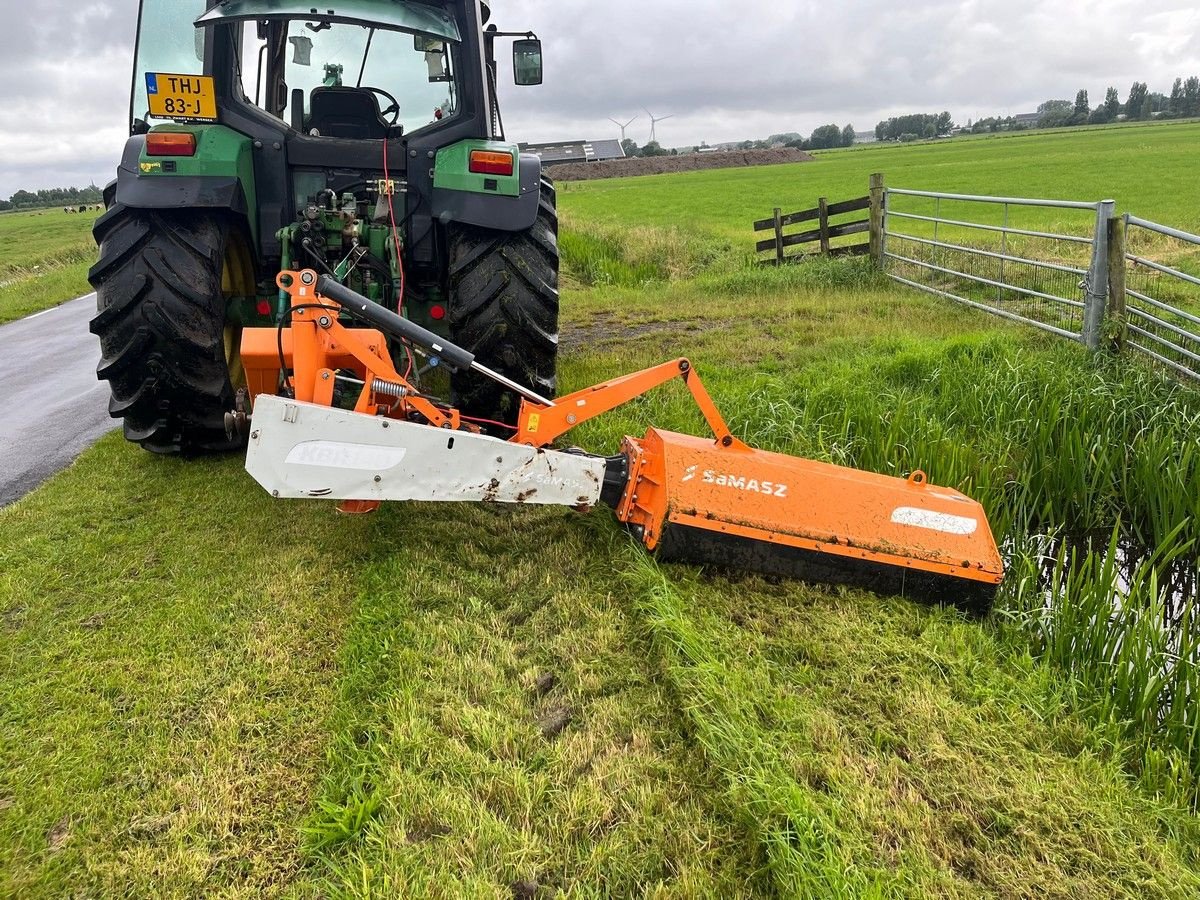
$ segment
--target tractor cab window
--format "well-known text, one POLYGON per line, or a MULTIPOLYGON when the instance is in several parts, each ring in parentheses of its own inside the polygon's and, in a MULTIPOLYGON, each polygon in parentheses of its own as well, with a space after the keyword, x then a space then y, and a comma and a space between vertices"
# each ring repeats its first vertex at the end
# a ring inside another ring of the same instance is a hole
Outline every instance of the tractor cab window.
POLYGON ((242 54, 242 85, 245 96, 295 129, 311 136, 376 139, 415 131, 454 116, 459 108, 455 69, 456 44, 392 29, 353 24, 289 19, 246 23, 242 54))
POLYGON ((169 2, 145 0, 140 7, 136 57, 131 95, 131 131, 143 131, 150 120, 146 74, 151 73, 170 73, 178 75, 200 75, 203 70, 204 30, 192 27, 195 19, 205 11, 206 0, 181 0, 169 2))

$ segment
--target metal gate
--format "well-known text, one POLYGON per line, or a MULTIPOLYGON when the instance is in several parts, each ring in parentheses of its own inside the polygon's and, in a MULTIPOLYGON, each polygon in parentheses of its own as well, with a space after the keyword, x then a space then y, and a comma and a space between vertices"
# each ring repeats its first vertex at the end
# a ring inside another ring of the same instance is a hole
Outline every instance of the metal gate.
POLYGON ((1124 297, 1125 345, 1148 356, 1178 373, 1200 380, 1200 276, 1183 270, 1187 267, 1200 274, 1200 236, 1125 214, 1125 238, 1124 297), (1169 265, 1161 260, 1171 260, 1175 265, 1169 265))
POLYGON ((999 197, 888 189, 884 196, 882 253, 885 273, 900 283, 1082 342, 1093 349, 1099 348, 1108 293, 1107 224, 1114 211, 1114 201, 1085 202, 999 197))

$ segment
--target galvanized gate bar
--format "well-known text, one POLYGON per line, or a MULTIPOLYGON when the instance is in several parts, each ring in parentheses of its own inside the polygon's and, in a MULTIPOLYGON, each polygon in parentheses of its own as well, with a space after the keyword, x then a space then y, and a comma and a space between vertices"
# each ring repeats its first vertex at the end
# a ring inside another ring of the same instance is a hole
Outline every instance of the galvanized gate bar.
MULTIPOLYGON (((1129 329, 1161 344, 1196 362, 1200 362, 1200 354, 1194 353, 1175 343, 1145 330, 1129 322, 1129 329)), ((1185 337, 1187 333, 1172 328, 1165 323, 1135 309, 1130 311, 1144 318, 1150 320, 1156 325, 1165 327, 1185 337)))
POLYGON ((1200 286, 1200 278, 1191 275, 1165 265, 1157 263, 1151 260, 1129 254, 1127 254, 1126 259, 1135 264, 1147 267, 1172 277, 1200 286))
POLYGON ((888 277, 900 283, 919 290, 947 298, 966 305, 1007 319, 1036 327, 1075 341, 1079 341, 1079 334, 1045 323, 1023 317, 991 306, 966 299, 942 290, 889 273, 888 277))
POLYGON ((1146 303, 1162 311, 1170 313, 1200 325, 1200 317, 1191 314, 1133 290, 1127 289, 1127 295, 1146 303))
POLYGON ((889 189, 892 194, 959 201, 1008 204, 1043 207, 1053 207, 1071 209, 1097 209, 1097 203, 1091 202, 1045 199, 1041 198, 1017 198, 980 195, 958 194, 899 189, 889 189))
POLYGON ((971 222, 932 217, 915 214, 890 211, 889 217, 901 218, 996 232, 1084 244, 1093 244, 1093 238, 1074 235, 1066 235, 971 222))
POLYGON ((989 279, 983 277, 946 268, 889 252, 885 255, 891 259, 939 272, 971 280, 983 284, 994 286, 1051 301, 1061 303, 1081 309, 1085 307, 1084 303, 1022 287, 989 279))
POLYGON ((1189 243, 1200 245, 1200 235, 1197 235, 1137 217, 1127 212, 1124 217, 1127 223, 1189 243))
POLYGON ((1054 270, 1075 275, 1087 275, 1087 270, 1044 261, 1036 260, 949 243, 936 241, 899 232, 891 232, 893 237, 926 245, 934 246, 980 256, 1030 265, 1054 270))
MULTIPOLYGON (((1172 284, 1200 287, 1200 278, 1165 263, 1131 253, 1126 250, 1126 315, 1125 326, 1128 332, 1145 339, 1140 342, 1128 337, 1126 344, 1174 371, 1200 380, 1200 329, 1190 331, 1186 323, 1200 326, 1200 315, 1189 312, 1131 287, 1128 282, 1135 279, 1138 269, 1147 269, 1159 276, 1149 280, 1144 290, 1156 289, 1172 284), (1177 322, 1168 321, 1164 316, 1172 318, 1177 322), (1153 349, 1145 342, 1153 342, 1153 349)), ((1135 227, 1169 238, 1186 245, 1200 246, 1200 236, 1126 213, 1124 217, 1126 242, 1135 227)), ((1200 309, 1200 293, 1195 300, 1200 309)))

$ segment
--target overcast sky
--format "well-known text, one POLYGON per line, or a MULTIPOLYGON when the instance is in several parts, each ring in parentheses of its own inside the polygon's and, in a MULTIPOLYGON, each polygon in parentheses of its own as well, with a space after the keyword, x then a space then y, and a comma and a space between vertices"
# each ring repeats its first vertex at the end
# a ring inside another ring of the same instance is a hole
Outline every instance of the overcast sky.
MULTIPOLYGON (((674 117, 658 125, 659 140, 668 147, 754 138, 785 131, 808 132, 829 121, 866 131, 891 114, 949 109, 957 120, 1030 111, 1047 98, 1072 99, 1079 88, 1088 89, 1093 107, 1114 84, 1124 97, 1135 78, 1166 94, 1174 77, 1200 73, 1200 7, 1192 0, 794 0, 495 0, 496 22, 505 30, 535 29, 545 43, 546 85, 519 89, 502 76, 502 97, 509 136, 527 140, 597 139, 619 135, 608 117, 623 120, 641 113, 628 135, 643 144, 650 124, 642 108, 674 117)), ((17 189, 102 184, 111 179, 124 140, 137 0, 0 0, 5 16, 4 52, 0 56, 0 197, 17 189)))

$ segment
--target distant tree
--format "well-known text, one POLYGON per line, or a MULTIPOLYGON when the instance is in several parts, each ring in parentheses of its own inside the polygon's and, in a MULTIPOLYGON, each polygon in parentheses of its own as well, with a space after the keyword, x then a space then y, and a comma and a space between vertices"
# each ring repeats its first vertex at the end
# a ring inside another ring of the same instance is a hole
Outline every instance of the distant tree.
POLYGON ((794 141, 801 140, 803 136, 800 133, 792 132, 772 134, 767 140, 767 143, 772 146, 784 146, 794 141))
POLYGON ((1182 78, 1177 77, 1174 81, 1168 102, 1168 107, 1169 113, 1173 116, 1181 116, 1185 115, 1185 106, 1183 82, 1182 78))
POLYGON ((10 202, 14 208, 19 208, 35 206, 39 203, 37 195, 28 191, 21 189, 12 194, 10 198, 10 202))
POLYGON ((638 144, 632 139, 626 138, 621 141, 621 145, 627 157, 636 157, 641 155, 638 144))
POLYGON ((640 155, 644 157, 655 157, 669 155, 669 151, 663 149, 658 141, 649 141, 642 149, 640 155))
POLYGON ((842 130, 835 124, 821 126, 814 130, 809 139, 813 149, 819 150, 833 148, 841 146, 842 136, 842 130))
POLYGON ((1150 96, 1147 96, 1144 100, 1137 119, 1144 120, 1148 120, 1152 118, 1154 113, 1154 103, 1150 96))
POLYGON ((1146 83, 1135 81, 1132 86, 1127 100, 1125 106, 1126 116, 1131 119, 1138 119, 1143 118, 1143 109, 1148 98, 1148 89, 1146 83))
POLYGON ((6 211, 10 210, 14 208, 11 201, 7 200, 0 199, 0 211, 6 211))
POLYGON ((852 124, 848 124, 842 129, 841 138, 841 146, 846 147, 852 146, 856 140, 856 133, 852 124))
POLYGON ((801 138, 800 139, 789 141, 784 146, 791 149, 810 149, 808 143, 805 139, 801 138))
POLYGON ((1200 77, 1190 76, 1183 83, 1183 115, 1190 117, 1200 116, 1200 77))
POLYGON ((1089 99, 1087 90, 1080 90, 1076 96, 1072 118, 1073 124, 1082 124, 1086 122, 1090 113, 1089 99))
POLYGON ((1102 124, 1106 124, 1110 122, 1107 106, 1102 104, 1090 113, 1087 119, 1087 123, 1093 125, 1102 124))
POLYGON ((898 140, 905 134, 924 135, 932 124, 933 136, 940 134, 948 134, 953 128, 953 120, 948 111, 938 114, 913 114, 892 118, 880 123, 876 127, 876 136, 878 140, 898 140))
POLYGON ((1048 100, 1039 105, 1037 110, 1038 116, 1038 127, 1043 128, 1061 127, 1070 124, 1074 113, 1074 106, 1070 101, 1062 100, 1048 100))
POLYGON ((1110 121, 1115 121, 1121 111, 1121 104, 1118 91, 1115 87, 1109 87, 1106 92, 1106 96, 1103 106, 1107 114, 1110 121))

